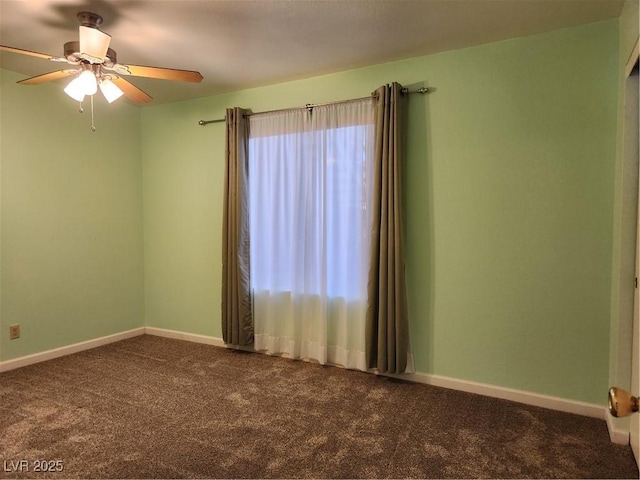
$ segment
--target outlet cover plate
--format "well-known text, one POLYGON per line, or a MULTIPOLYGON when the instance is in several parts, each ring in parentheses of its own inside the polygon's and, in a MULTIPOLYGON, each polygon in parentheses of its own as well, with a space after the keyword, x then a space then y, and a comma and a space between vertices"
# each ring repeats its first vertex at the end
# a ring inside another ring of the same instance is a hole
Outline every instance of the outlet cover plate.
POLYGON ((18 339, 20 336, 20 325, 16 325, 18 324, 14 325, 10 325, 10 340, 18 339))

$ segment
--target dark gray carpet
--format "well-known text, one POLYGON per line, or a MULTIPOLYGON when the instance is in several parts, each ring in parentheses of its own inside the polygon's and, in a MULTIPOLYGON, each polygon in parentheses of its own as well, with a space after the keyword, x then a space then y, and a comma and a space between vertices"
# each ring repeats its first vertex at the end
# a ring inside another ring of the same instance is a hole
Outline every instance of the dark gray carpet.
POLYGON ((611 444, 604 421, 418 384, 405 383, 359 372, 150 336, 142 336, 111 345, 0 374, 0 477, 12 478, 344 478, 639 478, 630 448, 611 444), (63 472, 44 474, 33 471, 38 460, 62 460, 63 472), (14 472, 22 459, 30 471, 14 472))

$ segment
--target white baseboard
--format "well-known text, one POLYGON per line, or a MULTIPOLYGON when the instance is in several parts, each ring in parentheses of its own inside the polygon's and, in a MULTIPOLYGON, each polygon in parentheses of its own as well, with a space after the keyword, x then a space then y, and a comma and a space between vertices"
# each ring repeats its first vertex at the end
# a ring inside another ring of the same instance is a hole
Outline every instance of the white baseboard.
POLYGON ((151 335, 187 341, 222 347, 225 347, 225 344, 221 338, 208 336, 177 331, 153 327, 145 327, 145 333, 151 335))
POLYGON ((612 443, 623 445, 629 445, 630 441, 630 427, 628 418, 626 419, 617 419, 609 414, 607 412, 606 419, 607 426, 609 433, 610 439, 612 443))
POLYGON ((437 375, 420 373, 393 375, 396 377, 415 382, 497 398, 539 407, 601 419, 605 419, 606 410, 605 406, 531 392, 486 384, 437 375))
POLYGON ((134 329, 78 343, 12 359, 0 362, 0 373, 11 370, 79 352, 145 334, 177 339, 223 347, 225 346, 223 340, 219 338, 151 327, 141 327, 134 329))
MULTIPOLYGON (((606 420, 611 440, 613 443, 627 444, 629 439, 629 432, 617 427, 604 406, 535 393, 436 375, 419 373, 388 375, 400 379, 492 397, 508 400, 529 405, 606 420)), ((0 372, 14 369, 86 350, 140 335, 146 334, 222 347, 226 346, 221 338, 153 327, 141 327, 135 329, 51 350, 6 361, 0 363, 0 372)))
POLYGON ((8 371, 29 365, 34 364, 97 347, 134 337, 145 333, 145 326, 134 329, 78 343, 45 351, 0 362, 0 372, 8 371))

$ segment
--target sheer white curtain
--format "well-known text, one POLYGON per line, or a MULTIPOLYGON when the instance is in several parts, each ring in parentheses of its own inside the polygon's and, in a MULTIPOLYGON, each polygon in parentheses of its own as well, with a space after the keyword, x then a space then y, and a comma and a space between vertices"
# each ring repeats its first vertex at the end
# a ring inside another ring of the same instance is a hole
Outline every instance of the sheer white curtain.
POLYGON ((313 108, 312 112, 298 109, 250 116, 249 170, 251 257, 251 285, 254 296, 255 349, 266 353, 310 360, 366 370, 365 349, 365 321, 370 250, 371 209, 373 180, 374 128, 373 98, 313 108))

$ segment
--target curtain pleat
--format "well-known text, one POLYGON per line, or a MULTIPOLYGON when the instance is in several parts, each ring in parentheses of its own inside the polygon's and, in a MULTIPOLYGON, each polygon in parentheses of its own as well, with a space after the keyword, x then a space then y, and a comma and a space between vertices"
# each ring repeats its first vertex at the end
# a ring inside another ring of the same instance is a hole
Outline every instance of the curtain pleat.
POLYGON ((366 340, 366 357, 368 366, 381 372, 402 373, 407 369, 407 359, 409 347, 403 240, 402 186, 401 169, 404 161, 403 120, 406 113, 406 99, 401 92, 402 86, 396 83, 378 88, 374 93, 377 97, 375 105, 375 162, 373 216, 371 239, 371 257, 368 286, 368 299, 365 330, 366 340))
POLYGON ((250 283, 249 195, 248 190, 248 164, 249 121, 246 117, 249 111, 237 108, 226 109, 226 147, 225 151, 226 163, 223 215, 222 309, 222 329, 224 342, 231 345, 240 346, 250 345, 253 341, 254 332, 252 310, 252 299, 250 283))

